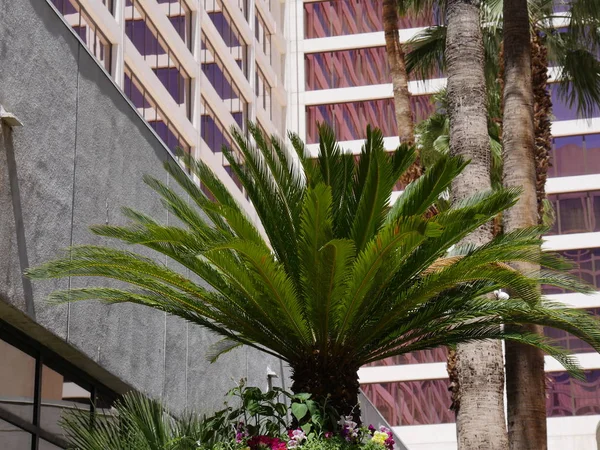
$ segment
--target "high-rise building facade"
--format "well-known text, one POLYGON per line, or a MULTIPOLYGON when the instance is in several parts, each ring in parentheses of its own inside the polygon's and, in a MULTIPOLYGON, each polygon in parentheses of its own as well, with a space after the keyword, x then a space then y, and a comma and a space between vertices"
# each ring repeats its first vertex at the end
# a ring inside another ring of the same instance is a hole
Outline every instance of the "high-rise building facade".
MULTIPOLYGON (((43 2, 68 24, 97 63, 128 100, 129 105, 170 152, 178 147, 207 163, 243 205, 253 214, 240 186, 222 154, 221 146, 232 144, 231 126, 245 130, 247 120, 255 121, 266 133, 284 136, 287 129, 304 136, 310 152, 317 153, 317 121, 330 122, 344 148, 358 154, 367 123, 382 128, 388 150, 398 145, 391 86, 384 43, 381 0, 18 0, 25 3, 43 2)), ((574 110, 564 103, 552 86, 554 109, 552 166, 546 189, 556 211, 556 224, 546 240, 546 248, 559 251, 578 263, 577 274, 600 289, 600 117, 580 121, 574 110)), ((409 449, 443 450, 456 448, 454 415, 450 410, 444 348, 386 360, 359 371, 363 389, 409 449)), ((575 353, 586 372, 586 381, 572 380, 555 361, 547 359, 548 406, 550 449, 594 449, 596 426, 600 419, 600 356, 579 340, 548 330, 549 334, 575 353)), ((0 354, 11 355, 32 376, 21 387, 21 397, 33 397, 45 369, 63 385, 55 399, 92 397, 105 391, 104 387, 68 368, 60 379, 61 365, 45 367, 40 358, 46 351, 35 348, 24 356, 19 353, 25 347, 15 346, 2 334, 0 354)), ((415 121, 423 120, 436 109, 431 97, 446 83, 442 74, 426 82, 411 80, 410 85, 415 121)), ((401 40, 405 42, 423 28, 437 23, 437 11, 429 11, 399 20, 401 40)), ((558 300, 600 315, 600 294, 590 296, 554 291, 546 292, 558 300)), ((44 442, 44 433, 31 432, 38 442, 44 442)), ((0 432, 5 424, 0 413, 0 432)))
POLYGON ((284 135, 287 104, 284 77, 286 42, 283 36, 284 4, 276 0, 50 0, 56 9, 78 34, 89 49, 165 144, 172 150, 179 148, 206 162, 234 193, 237 199, 248 206, 240 185, 221 152, 222 145, 232 146, 231 126, 236 126, 245 131, 247 120, 255 121, 266 133, 284 135))
MULTIPOLYGON (((289 114, 298 114, 288 124, 304 136, 312 151, 316 153, 317 120, 332 125, 342 146, 354 152, 359 152, 367 123, 377 126, 383 131, 387 148, 391 150, 398 145, 391 80, 387 64, 382 18, 382 2, 367 0, 326 0, 322 1, 297 1, 294 10, 297 33, 294 58, 298 65, 297 77, 289 86, 295 107, 289 114)), ((575 274, 600 289, 600 108, 590 120, 579 120, 575 110, 561 99, 555 85, 551 84, 554 120, 552 125, 553 147, 549 177, 546 190, 556 212, 556 223, 546 239, 545 248, 558 251, 578 264, 575 274)), ((444 348, 389 359, 360 370, 360 378, 364 391, 410 449, 437 450, 456 448, 455 414, 448 409, 450 402, 444 348)), ((600 358, 586 343, 548 329, 547 334, 575 353, 586 374, 584 381, 572 379, 554 360, 546 359, 549 449, 596 449, 596 427, 600 419, 600 358)), ((410 78, 409 87, 415 122, 422 120, 436 109, 431 96, 446 84, 442 73, 425 82, 410 78)), ((437 24, 436 10, 399 19, 400 38, 404 43, 428 26, 437 24)), ((559 301, 600 314, 600 294, 589 296, 546 289, 547 294, 559 301)))

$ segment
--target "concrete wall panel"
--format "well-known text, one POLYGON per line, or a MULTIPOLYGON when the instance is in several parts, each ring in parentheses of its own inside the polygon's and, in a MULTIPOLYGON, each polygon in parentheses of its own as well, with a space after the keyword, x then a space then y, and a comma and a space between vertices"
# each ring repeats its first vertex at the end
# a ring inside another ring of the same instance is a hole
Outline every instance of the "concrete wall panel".
MULTIPOLYGON (((162 396, 175 412, 187 407, 202 412, 222 408, 224 393, 243 377, 248 377, 250 384, 267 387, 266 367, 280 371, 280 361, 244 347, 224 356, 212 366, 205 359, 207 346, 217 338, 207 331, 157 311, 134 305, 107 305, 91 302, 61 306, 48 305, 46 299, 51 290, 69 288, 69 280, 47 281, 30 284, 21 278, 22 267, 36 265, 54 257, 71 244, 104 244, 108 241, 91 234, 87 227, 97 223, 124 224, 125 220, 119 211, 122 206, 133 207, 166 223, 176 223, 162 206, 158 197, 141 180, 147 172, 175 187, 161 166, 171 155, 63 21, 45 0, 15 0, 0 3, 0 104, 20 118, 25 126, 10 131, 7 127, 0 140, 0 301, 12 306, 35 320, 37 324, 70 344, 68 348, 54 340, 52 346, 66 358, 83 364, 91 375, 114 381, 115 390, 130 386, 156 397, 162 396)), ((31 321, 19 320, 12 309, 2 317, 25 331, 31 321)), ((102 280, 71 279, 72 287, 102 284, 119 285, 102 280)), ((182 268, 162 257, 160 261, 178 270, 182 268)), ((45 335, 41 327, 31 335, 45 335)), ((144 255, 153 254, 143 248, 144 255)))

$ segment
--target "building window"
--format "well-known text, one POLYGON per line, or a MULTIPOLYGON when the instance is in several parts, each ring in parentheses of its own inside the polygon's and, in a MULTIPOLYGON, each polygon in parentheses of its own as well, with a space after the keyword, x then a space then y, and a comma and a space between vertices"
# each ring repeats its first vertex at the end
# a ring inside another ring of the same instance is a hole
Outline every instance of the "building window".
POLYGON ((566 372, 554 372, 546 374, 548 379, 546 408, 548 417, 574 416, 595 415, 600 414, 600 370, 589 370, 585 372, 585 380, 578 380, 573 378, 566 372))
POLYGON ((188 154, 190 151, 190 146, 164 113, 157 105, 152 96, 148 93, 143 85, 132 72, 127 65, 125 68, 124 87, 125 94, 130 100, 140 114, 155 131, 167 147, 174 153, 179 148, 188 154))
POLYGON ((125 26, 126 34, 136 48, 144 58, 147 63, 176 103, 182 106, 188 119, 191 119, 191 102, 190 98, 191 86, 191 78, 185 70, 154 24, 147 16, 138 1, 134 1, 128 12, 132 15, 127 18, 125 26))
POLYGON ((416 364, 446 362, 448 357, 448 352, 446 347, 436 347, 436 348, 412 352, 387 358, 367 364, 366 367, 389 366, 397 365, 416 364))
POLYGON ((548 200, 552 203, 555 214, 555 221, 553 226, 548 235, 594 232, 600 231, 600 191, 594 191, 592 192, 577 192, 556 194, 548 195, 548 200))
MULTIPOLYGON (((596 351, 590 345, 578 338, 570 334, 565 331, 547 327, 544 327, 544 335, 552 339, 553 344, 557 345, 574 353, 592 353, 596 351)), ((592 308, 585 310, 590 314, 597 317, 600 316, 600 308, 592 308)))
MULTIPOLYGON (((582 117, 578 115, 576 104, 570 105, 568 101, 564 99, 560 92, 560 85, 557 83, 552 83, 548 85, 548 89, 551 95, 552 105, 552 113, 556 121, 569 120, 574 120, 582 117)), ((600 107, 596 106, 592 112, 591 117, 595 117, 600 115, 600 107)), ((567 89, 569 93, 571 89, 568 85, 567 89)))
POLYGON ((220 35, 222 39, 247 79, 248 77, 248 47, 230 14, 224 6, 221 0, 204 0, 204 8, 220 35))
POLYGON ((219 96, 241 130, 245 130, 248 117, 248 105, 236 84, 212 45, 203 34, 201 39, 202 59, 202 70, 219 96))
POLYGON ((261 70, 258 67, 255 80, 256 85, 255 87, 257 102, 267 113, 269 118, 272 119, 271 87, 266 80, 266 78, 261 70))
POLYGON ((590 134, 586 135, 579 135, 553 138, 553 146, 550 157, 550 161, 551 165, 548 171, 548 177, 553 177, 574 176, 600 173, 600 134, 590 134))
POLYGON ((258 43, 263 52, 267 57, 270 63, 271 61, 271 35, 268 29, 265 24, 264 20, 257 9, 255 15, 255 36, 258 43))
MULTIPOLYGON (((317 124, 324 122, 329 124, 335 131, 337 140, 341 141, 362 139, 366 137, 366 128, 368 124, 381 129, 384 136, 398 136, 393 99, 381 99, 346 103, 310 106, 306 107, 306 126, 307 132, 306 140, 309 145, 318 142, 318 131, 317 124)), ((430 94, 410 97, 411 107, 416 123, 428 117, 435 111, 435 105, 430 94)))
MULTIPOLYGON (((161 4, 161 8, 165 13, 171 23, 189 50, 191 51, 192 47, 191 36, 191 12, 188 8, 183 0, 157 0, 158 3, 161 4)), ((132 0, 127 0, 126 6, 132 5, 132 0)))
POLYGON ((451 402, 450 392, 448 391, 449 379, 435 379, 433 380, 424 380, 363 385, 362 389, 365 394, 391 426, 410 425, 429 425, 455 422, 455 413, 449 409, 451 402))
MULTIPOLYGON (((363 86, 392 83, 385 46, 305 54, 305 70, 306 90, 316 90, 363 86)), ((444 76, 436 66, 428 78, 440 78, 444 76)), ((420 80, 419 74, 412 72, 409 76, 410 80, 420 80)))
MULTIPOLYGON (((569 272, 578 277, 585 282, 600 290, 600 248, 590 248, 588 249, 580 249, 568 250, 557 252, 564 257, 570 260, 575 264, 575 268, 569 272)), ((542 291, 545 295, 566 293, 567 291, 561 288, 546 285, 542 287, 542 291)))
POLYGON ((225 146, 231 148, 232 146, 232 140, 225 128, 217 117, 204 98, 202 98, 201 107, 201 137, 214 154, 222 151, 222 147, 225 146))
MULTIPOLYGON (((78 0, 51 0, 54 5, 63 16, 65 20, 73 29, 78 35, 89 50, 107 72, 111 74, 112 46, 110 42, 91 18, 78 0)), ((112 3, 108 0, 102 2, 112 11, 112 3)))
MULTIPOLYGON (((305 38, 307 39, 375 32, 383 31, 383 3, 379 1, 365 0, 331 0, 319 2, 308 2, 304 3, 305 38)), ((399 18, 398 27, 402 29, 430 26, 440 22, 436 19, 439 14, 435 9, 421 11, 417 14, 407 14, 399 18)))
POLYGON ((115 393, 94 380, 55 354, 4 322, 0 322, 0 405, 0 448, 8 450, 31 450, 61 449, 67 447, 62 430, 58 423, 64 412, 74 408, 88 410, 92 412, 110 407, 117 397, 115 393))

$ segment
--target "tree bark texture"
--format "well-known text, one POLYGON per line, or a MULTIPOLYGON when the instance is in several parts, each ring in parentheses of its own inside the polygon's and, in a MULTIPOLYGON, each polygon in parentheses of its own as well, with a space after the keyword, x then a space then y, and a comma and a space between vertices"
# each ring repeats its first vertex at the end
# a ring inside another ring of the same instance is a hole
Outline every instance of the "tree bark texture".
MULTIPOLYGON (((415 144, 414 119, 410 101, 410 93, 408 87, 408 77, 405 60, 405 54, 400 42, 398 24, 398 6, 396 0, 383 0, 383 19, 387 58, 393 87, 395 116, 397 124, 398 135, 401 143, 415 144)), ((401 189, 422 175, 422 168, 419 157, 402 176, 396 188, 401 189)))
POLYGON ((538 31, 533 31, 531 48, 532 68, 532 80, 534 100, 534 122, 535 144, 536 179, 537 205, 540 224, 544 214, 543 201, 546 197, 545 187, 546 183, 548 170, 550 165, 550 154, 552 146, 551 125, 552 102, 550 93, 548 91, 548 65, 547 50, 538 31))
POLYGON ((408 88, 408 77, 406 68, 404 51, 400 43, 398 25, 398 8, 396 0, 383 0, 383 20, 386 50, 390 73, 392 80, 396 122, 397 120, 398 135, 402 143, 414 144, 414 120, 410 103, 410 94, 408 88))
MULTIPOLYGON (((484 51, 480 26, 480 0, 448 0, 446 14, 447 33, 446 54, 450 126, 450 149, 452 154, 460 155, 472 161, 452 185, 452 193, 455 200, 467 198, 477 192, 491 189, 490 166, 491 158, 487 125, 486 96, 484 70, 484 51)), ((502 344, 498 341, 458 345, 456 355, 456 367, 457 379, 450 382, 458 384, 453 402, 457 408, 457 438, 459 450, 507 450, 508 446, 504 412, 504 378, 502 344)), ((492 238, 492 224, 490 223, 470 235, 466 241, 483 245, 492 238)))
MULTIPOLYGON (((538 187, 538 177, 536 159, 537 153, 534 119, 534 97, 532 81, 532 49, 527 0, 504 0, 504 28, 503 159, 504 163, 503 184, 507 187, 520 187, 522 191, 519 201, 503 215, 505 233, 519 228, 538 225, 543 197, 539 198, 538 191, 544 192, 543 185, 538 187)), ((544 356, 540 350, 521 344, 506 341, 507 413, 510 450, 547 450, 544 356)), ((520 327, 520 331, 543 333, 542 327, 529 325, 520 327)), ((515 265, 518 270, 527 271, 540 270, 534 265, 522 263, 515 265)), ((544 173, 541 178, 545 184, 544 173)))
POLYGON ((354 421, 361 425, 358 397, 360 385, 358 379, 358 367, 352 363, 339 358, 330 357, 324 357, 316 350, 315 353, 291 365, 292 373, 292 383, 291 390, 295 393, 311 393, 313 399, 320 402, 327 400, 327 404, 333 407, 341 416, 352 416, 354 421))

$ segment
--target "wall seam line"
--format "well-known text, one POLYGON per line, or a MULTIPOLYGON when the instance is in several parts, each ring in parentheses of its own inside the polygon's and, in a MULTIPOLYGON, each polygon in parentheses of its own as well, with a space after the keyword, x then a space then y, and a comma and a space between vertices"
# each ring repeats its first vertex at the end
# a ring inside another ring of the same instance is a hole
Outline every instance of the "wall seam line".
MULTIPOLYGON (((73 246, 74 224, 75 191, 76 187, 76 176, 77 154, 78 128, 79 104, 79 97, 80 61, 81 44, 79 42, 77 54, 77 73, 76 82, 75 115, 75 124, 74 131, 75 129, 73 156, 73 168, 72 187, 71 210, 69 253, 70 258, 72 259, 72 252, 71 247, 73 246)), ((71 304, 70 301, 67 305, 67 319, 66 342, 70 341, 71 309, 71 304)), ((72 285, 72 277, 69 275, 68 282, 68 291, 71 291, 72 285)))

